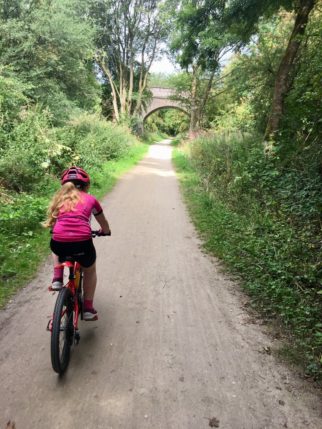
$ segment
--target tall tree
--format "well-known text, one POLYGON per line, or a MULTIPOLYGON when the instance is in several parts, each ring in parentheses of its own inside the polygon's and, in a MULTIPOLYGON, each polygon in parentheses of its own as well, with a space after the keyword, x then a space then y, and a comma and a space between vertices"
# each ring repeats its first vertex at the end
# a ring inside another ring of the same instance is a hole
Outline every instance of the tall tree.
POLYGON ((295 75, 294 70, 310 14, 319 0, 246 0, 242 2, 239 0, 231 0, 227 5, 224 20, 232 32, 239 36, 241 41, 247 42, 252 34, 256 31, 259 20, 262 16, 268 16, 277 12, 281 6, 294 13, 294 26, 285 52, 281 59, 280 65, 276 74, 271 109, 266 128, 265 139, 274 138, 279 128, 284 111, 284 105, 286 97, 290 90, 295 75))
POLYGON ((174 6, 170 3, 177 11, 174 23, 175 30, 173 33, 171 44, 171 49, 181 67, 191 74, 190 134, 193 135, 198 128, 212 88, 214 78, 220 67, 220 60, 223 54, 232 47, 227 43, 219 25, 220 19, 224 12, 225 5, 223 1, 212 2, 192 0, 184 0, 174 6), (206 80, 207 84, 203 85, 206 80))
POLYGON ((301 45, 310 14, 316 2, 315 0, 301 0, 296 10, 296 15, 293 30, 291 35, 284 55, 281 61, 276 75, 271 112, 268 121, 265 134, 266 139, 274 138, 275 134, 279 129, 280 122, 283 116, 285 99, 290 90, 294 76, 293 70, 301 45))
MULTIPOLYGON (((290 37, 288 45, 282 58, 275 79, 271 110, 266 129, 266 137, 274 136, 278 130, 283 113, 285 99, 291 87, 294 76, 294 69, 310 14, 319 0, 205 0, 201 2, 197 0, 182 0, 179 7, 179 16, 177 20, 177 26, 182 37, 177 45, 181 53, 178 59, 181 66, 189 64, 194 72, 199 64, 204 68, 204 59, 211 58, 218 61, 218 52, 225 48, 239 48, 248 43, 252 35, 256 33, 260 19, 265 16, 270 16, 278 11, 282 7, 293 12, 295 17, 293 30, 290 37)), ((192 127, 195 121, 193 112, 191 122, 192 127)))
POLYGON ((165 30, 160 19, 159 0, 125 0, 121 2, 113 0, 90 0, 90 15, 97 28, 96 42, 97 46, 96 60, 104 77, 108 82, 111 88, 114 116, 117 121, 129 115, 139 113, 144 101, 144 93, 147 87, 148 74, 159 49, 159 42, 163 39, 165 30))

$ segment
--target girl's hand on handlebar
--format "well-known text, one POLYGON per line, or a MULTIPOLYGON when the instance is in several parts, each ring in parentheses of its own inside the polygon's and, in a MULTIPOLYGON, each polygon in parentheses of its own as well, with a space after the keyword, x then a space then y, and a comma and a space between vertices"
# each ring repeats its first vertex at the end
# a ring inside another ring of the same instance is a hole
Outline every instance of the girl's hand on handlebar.
POLYGON ((107 232, 104 232, 102 229, 102 227, 98 232, 100 233, 97 235, 102 236, 111 236, 111 231, 109 228, 107 232))
POLYGON ((92 235, 93 237, 98 236, 111 236, 111 230, 110 230, 106 233, 103 232, 101 228, 100 230, 98 230, 92 231, 92 235))

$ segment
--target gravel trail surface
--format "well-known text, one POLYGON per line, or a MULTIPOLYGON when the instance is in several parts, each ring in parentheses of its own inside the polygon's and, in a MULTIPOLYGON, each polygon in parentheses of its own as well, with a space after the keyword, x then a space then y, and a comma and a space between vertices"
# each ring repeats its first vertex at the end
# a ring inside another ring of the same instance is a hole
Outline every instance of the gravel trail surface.
POLYGON ((171 148, 168 141, 151 146, 148 156, 121 179, 114 189, 102 202, 111 225, 112 237, 94 239, 98 257, 98 285, 95 304, 100 316, 97 322, 81 322, 81 343, 73 350, 69 369, 62 379, 52 371, 50 360, 49 335, 45 328, 56 298, 46 290, 51 277, 50 259, 41 269, 34 280, 21 291, 0 315, 0 429, 10 419, 15 420, 17 429, 198 429, 213 427, 225 429, 253 429, 276 428, 305 429, 322 428, 322 410, 320 396, 309 384, 301 381, 269 353, 275 342, 252 320, 243 307, 244 296, 221 270, 217 261, 202 252, 199 240, 182 201, 177 180, 171 162, 171 148))

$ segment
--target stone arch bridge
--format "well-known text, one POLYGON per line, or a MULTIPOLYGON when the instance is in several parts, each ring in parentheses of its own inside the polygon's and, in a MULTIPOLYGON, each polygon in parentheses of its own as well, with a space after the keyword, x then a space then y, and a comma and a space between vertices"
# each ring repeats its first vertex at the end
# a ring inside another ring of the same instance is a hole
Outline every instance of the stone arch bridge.
POLYGON ((190 115, 186 108, 179 102, 171 99, 171 97, 175 95, 175 91, 171 88, 157 87, 151 87, 149 88, 152 93, 152 98, 150 103, 147 107, 142 113, 143 122, 150 115, 156 111, 165 108, 175 108, 180 110, 184 112, 188 115, 190 115))

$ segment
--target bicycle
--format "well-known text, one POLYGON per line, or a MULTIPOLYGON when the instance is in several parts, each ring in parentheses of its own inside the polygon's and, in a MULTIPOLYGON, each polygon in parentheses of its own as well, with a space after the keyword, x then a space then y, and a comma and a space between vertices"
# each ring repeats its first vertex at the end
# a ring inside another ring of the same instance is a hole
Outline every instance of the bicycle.
MULTIPOLYGON (((83 321, 83 315, 84 311, 83 304, 83 274, 82 269, 79 263, 75 261, 70 256, 61 264, 69 269, 69 276, 67 284, 63 286, 59 293, 56 301, 52 318, 47 325, 47 330, 51 332, 51 361, 53 370, 61 375, 65 372, 69 364, 70 358, 70 351, 73 344, 78 345, 80 339, 80 335, 78 326, 79 316, 83 321)), ((104 234, 100 231, 92 231, 92 237, 110 235, 112 234, 104 234)), ((52 291, 51 286, 48 290, 52 291)))

